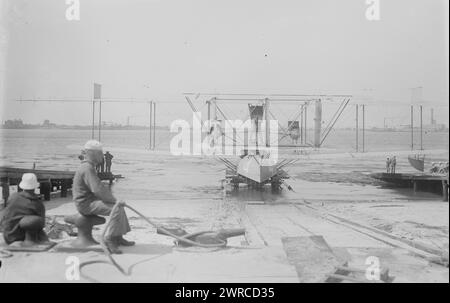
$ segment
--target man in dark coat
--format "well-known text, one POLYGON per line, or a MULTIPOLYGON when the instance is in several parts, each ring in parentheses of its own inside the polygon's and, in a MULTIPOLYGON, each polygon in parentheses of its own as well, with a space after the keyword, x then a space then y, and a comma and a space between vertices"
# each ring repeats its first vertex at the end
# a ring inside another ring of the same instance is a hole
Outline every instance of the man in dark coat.
POLYGON ((44 231, 45 223, 45 208, 40 198, 34 192, 39 185, 35 174, 27 173, 22 176, 22 180, 18 186, 24 191, 15 193, 9 197, 2 221, 4 241, 8 244, 18 241, 23 241, 23 245, 33 245, 41 243, 48 242, 48 237, 44 231))
POLYGON ((100 164, 104 157, 101 143, 95 140, 89 140, 85 145, 85 158, 76 172, 74 176, 72 189, 73 199, 78 212, 82 215, 87 216, 91 215, 104 216, 110 216, 110 224, 108 228, 105 232, 105 243, 111 253, 120 254, 119 246, 131 246, 135 244, 133 241, 128 241, 122 237, 131 230, 123 205, 125 204, 121 201, 118 202, 112 193, 109 187, 103 185, 95 170, 96 165, 100 164), (112 213, 113 208, 116 203, 120 204, 116 212, 112 213))
POLYGON ((108 152, 110 151, 107 151, 104 156, 104 157, 106 164, 106 172, 111 172, 112 161, 113 155, 108 152))

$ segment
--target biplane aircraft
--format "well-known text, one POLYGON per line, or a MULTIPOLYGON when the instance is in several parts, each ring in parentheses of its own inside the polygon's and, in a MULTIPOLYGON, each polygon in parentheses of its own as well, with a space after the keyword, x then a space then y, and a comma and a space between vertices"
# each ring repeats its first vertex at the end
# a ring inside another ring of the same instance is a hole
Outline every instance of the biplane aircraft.
POLYGON ((227 147, 227 142, 232 145, 238 152, 232 155, 224 153, 214 153, 215 158, 223 163, 226 168, 226 180, 233 188, 238 189, 241 183, 250 187, 262 189, 267 185, 271 186, 272 191, 279 191, 284 187, 292 191, 292 187, 285 181, 290 178, 287 171, 288 167, 299 160, 294 157, 286 157, 279 160, 279 148, 293 147, 312 148, 319 148, 350 100, 349 96, 340 96, 343 100, 338 110, 326 128, 322 132, 322 97, 332 98, 334 96, 290 95, 261 95, 247 94, 243 95, 233 94, 202 94, 186 93, 185 98, 194 113, 199 113, 194 102, 201 96, 206 97, 207 113, 207 122, 206 135, 211 138, 208 142, 221 148, 227 147), (286 102, 300 102, 292 120, 287 121, 287 127, 283 126, 271 111, 271 103, 286 102), (245 127, 240 128, 227 117, 220 105, 227 102, 240 102, 239 105, 245 104, 247 111, 247 120, 241 124, 245 127), (307 109, 309 105, 315 105, 315 122, 314 143, 308 142, 306 137, 307 123, 307 109), (291 144, 279 144, 286 138, 291 138, 291 144), (227 132, 223 129, 233 130, 227 132))

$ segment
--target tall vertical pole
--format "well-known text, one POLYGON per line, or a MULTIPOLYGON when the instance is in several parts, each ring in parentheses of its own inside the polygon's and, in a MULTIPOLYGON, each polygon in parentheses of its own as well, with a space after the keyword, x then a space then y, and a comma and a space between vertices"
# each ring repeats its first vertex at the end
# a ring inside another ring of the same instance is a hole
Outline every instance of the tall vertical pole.
POLYGON ((152 144, 152 101, 150 101, 149 104, 149 150, 151 150, 152 144))
POLYGON ((322 106, 321 99, 319 99, 315 101, 315 108, 314 127, 314 147, 316 148, 320 148, 321 142, 321 134, 322 114, 322 106))
POLYGON ((101 130, 102 118, 101 116, 102 112, 101 103, 101 99, 99 99, 99 118, 98 135, 98 140, 101 141, 101 130))
POLYGON ((434 109, 432 108, 430 109, 431 119, 430 124, 434 126, 435 125, 434 114, 434 109))
POLYGON ((359 121, 358 117, 359 111, 358 104, 355 105, 356 109, 356 113, 355 111, 356 116, 356 120, 355 118, 356 124, 355 128, 356 136, 356 152, 360 151, 359 150, 359 141, 358 143, 359 137, 358 131, 359 125, 359 121))
POLYGON ((207 118, 209 122, 211 119, 211 100, 208 100, 207 103, 207 118))
POLYGON ((92 130, 91 139, 94 139, 95 123, 95 101, 93 98, 92 103, 92 130))
POLYGON ((364 154, 365 150, 365 106, 363 103, 362 108, 362 151, 364 154))
POLYGON ((266 143, 266 147, 270 147, 270 127, 269 110, 270 102, 268 98, 266 98, 265 101, 265 107, 264 105, 265 111, 265 123, 266 143))
POLYGON ((304 109, 304 105, 302 103, 301 107, 300 124, 300 143, 302 146, 304 142, 303 141, 304 137, 303 136, 303 120, 304 112, 303 114, 304 109))
POLYGON ((413 105, 411 105, 410 113, 411 117, 411 150, 414 150, 414 127, 413 110, 413 105))
POLYGON ((213 98, 214 110, 214 120, 217 120, 218 118, 217 111, 218 113, 217 108, 217 102, 215 97, 213 98))
POLYGON ((305 111, 304 115, 305 113, 304 124, 305 122, 304 129, 304 142, 306 145, 307 141, 307 116, 308 104, 305 104, 305 111))
POLYGON ((155 149, 156 133, 156 104, 157 103, 153 102, 153 147, 151 148, 155 149))
POLYGON ((420 107, 420 149, 423 150, 423 108, 421 104, 420 107))
POLYGON ((206 101, 207 105, 207 129, 208 133, 210 132, 211 128, 211 99, 206 101))

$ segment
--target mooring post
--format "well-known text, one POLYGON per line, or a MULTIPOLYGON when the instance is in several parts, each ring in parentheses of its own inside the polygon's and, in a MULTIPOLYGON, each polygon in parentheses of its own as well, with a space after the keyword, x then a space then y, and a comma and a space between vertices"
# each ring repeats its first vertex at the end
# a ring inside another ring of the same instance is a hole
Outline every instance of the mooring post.
POLYGON ((442 186, 443 196, 443 200, 444 202, 448 202, 448 181, 444 180, 442 180, 442 186))
POLYGON ((7 205, 7 201, 9 197, 10 192, 9 189, 9 179, 8 177, 4 177, 0 179, 2 189, 3 207, 6 207, 7 205))
POLYGON ((413 191, 415 195, 417 192, 418 186, 417 185, 417 181, 413 180, 413 191))
POLYGON ((44 199, 45 201, 49 201, 50 200, 51 190, 51 181, 49 180, 45 180, 47 181, 41 181, 40 184, 40 194, 43 195, 44 195, 44 199))
POLYGON ((61 182, 61 197, 67 197, 68 185, 68 180, 64 179, 61 182))

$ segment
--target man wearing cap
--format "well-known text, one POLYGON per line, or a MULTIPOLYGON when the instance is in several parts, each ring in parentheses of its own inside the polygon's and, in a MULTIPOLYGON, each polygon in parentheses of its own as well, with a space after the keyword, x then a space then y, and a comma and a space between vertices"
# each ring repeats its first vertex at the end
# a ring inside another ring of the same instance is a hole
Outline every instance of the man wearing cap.
POLYGON ((19 186, 23 191, 14 193, 9 197, 3 220, 3 236, 6 243, 11 244, 17 241, 23 241, 22 245, 29 246, 41 243, 48 243, 49 239, 43 229, 45 226, 45 207, 38 195, 35 194, 35 189, 39 187, 36 175, 32 173, 24 173, 19 186))
MULTIPOLYGON (((102 184, 96 172, 95 167, 103 161, 103 151, 101 143, 95 140, 89 140, 84 147, 84 159, 75 174, 72 187, 73 197, 77 209, 81 215, 96 215, 107 216, 111 215, 109 228, 105 233, 105 242, 109 249, 113 253, 121 253, 118 247, 119 245, 126 246, 134 245, 134 242, 125 240, 122 236, 131 230, 125 211, 123 207, 118 207, 116 213, 111 214, 112 209, 117 200, 108 187, 102 184)), ((124 202, 118 202, 119 206, 123 206, 124 202)))
POLYGON ((396 156, 393 156, 392 160, 391 161, 391 173, 395 174, 396 168, 396 156))
POLYGON ((104 156, 106 167, 106 172, 111 173, 111 170, 112 160, 114 156, 113 155, 108 152, 110 151, 106 151, 105 155, 104 156))

